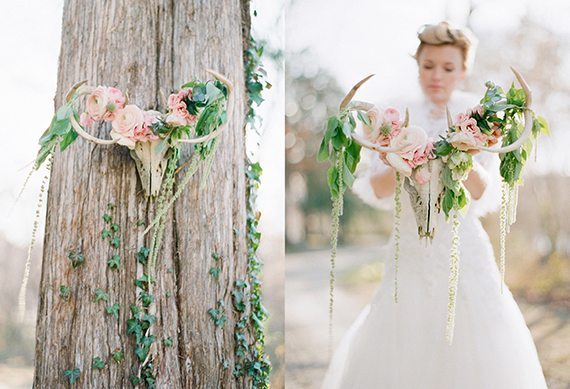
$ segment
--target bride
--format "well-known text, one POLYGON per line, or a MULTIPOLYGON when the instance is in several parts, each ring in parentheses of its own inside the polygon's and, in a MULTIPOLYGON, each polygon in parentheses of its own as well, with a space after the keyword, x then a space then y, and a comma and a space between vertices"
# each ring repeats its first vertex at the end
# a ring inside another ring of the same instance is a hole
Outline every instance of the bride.
MULTIPOLYGON (((470 209, 461 217, 459 281, 453 343, 448 345, 445 336, 448 297, 449 255, 451 244, 451 228, 441 213, 437 216, 435 236, 431 244, 418 240, 417 225, 406 192, 402 191, 401 237, 398 277, 398 303, 394 302, 392 289, 395 269, 393 261, 394 234, 389 238, 384 279, 371 303, 365 308, 344 337, 334 355, 322 387, 328 389, 535 389, 547 388, 532 338, 513 296, 506 286, 501 294, 501 277, 495 261, 492 245, 479 220, 480 216, 498 208, 500 201, 499 158, 492 153, 480 153, 475 156, 474 167, 464 184, 471 197, 470 209)), ((445 107, 448 106, 453 116, 476 105, 478 99, 454 90, 466 74, 471 43, 466 31, 451 28, 445 21, 435 25, 426 25, 418 35, 420 41, 415 57, 419 67, 419 79, 424 96, 424 101, 408 105, 411 123, 424 128, 434 140, 447 129, 445 107)), ((383 163, 384 156, 364 149, 353 189, 365 201, 377 207, 385 208, 392 204, 396 182, 394 170, 383 163)))

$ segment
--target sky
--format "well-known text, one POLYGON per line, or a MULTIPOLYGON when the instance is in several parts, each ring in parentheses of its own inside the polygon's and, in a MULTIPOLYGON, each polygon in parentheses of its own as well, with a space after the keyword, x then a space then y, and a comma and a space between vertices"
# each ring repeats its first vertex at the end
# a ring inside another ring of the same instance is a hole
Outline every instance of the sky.
MULTIPOLYGON (((0 51, 4 57, 0 64, 0 83, 3 87, 0 96, 0 132, 3 148, 0 157, 0 234, 4 234, 10 241, 23 246, 27 245, 30 239, 40 183, 45 171, 35 172, 17 204, 15 200, 31 167, 37 151, 37 139, 49 124, 53 113, 53 99, 55 95, 60 44, 63 1, 24 0, 15 2, 2 2, 0 6, 3 21, 0 25, 0 51), (29 111, 32 104, 33 112, 29 111)), ((265 168, 257 204, 264 215, 260 228, 269 235, 282 236, 283 216, 283 175, 284 167, 283 156, 283 100, 284 96, 282 70, 266 59, 265 66, 273 88, 265 93, 265 100, 258 112, 264 119, 261 138, 247 144, 265 168), (261 147, 255 147, 256 141, 260 143, 261 147)), ((266 40, 274 47, 283 47, 284 32, 282 2, 255 1, 251 2, 251 10, 256 9, 259 15, 253 18, 253 35, 259 40, 266 40)), ((40 236, 43 235, 45 211, 41 211, 40 236)))

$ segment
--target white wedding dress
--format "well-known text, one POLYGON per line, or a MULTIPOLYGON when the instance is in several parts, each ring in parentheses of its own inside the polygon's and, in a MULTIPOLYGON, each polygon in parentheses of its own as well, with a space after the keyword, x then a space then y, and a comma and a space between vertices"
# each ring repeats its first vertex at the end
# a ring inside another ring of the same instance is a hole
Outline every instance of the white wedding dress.
MULTIPOLYGON (((460 248, 459 281, 453 342, 450 346, 445 339, 447 317, 449 262, 451 242, 451 223, 446 223, 443 213, 438 216, 435 237, 430 245, 418 239, 417 226, 407 193, 402 189, 401 238, 398 277, 398 303, 394 303, 394 235, 390 237, 385 254, 385 275, 372 301, 363 311, 344 336, 334 355, 322 385, 324 389, 535 389, 547 388, 532 338, 514 298, 506 285, 501 295, 501 278, 490 241, 478 218, 500 206, 499 156, 489 153, 478 153, 475 158, 485 168, 482 172, 488 182, 485 192, 479 200, 472 201, 466 214, 460 217, 460 248)), ((378 158, 377 154, 365 150, 363 154, 353 189, 363 200, 376 207, 387 208, 393 204, 393 198, 377 199, 370 185, 370 175, 387 168, 378 158)), ((433 139, 444 133, 447 126, 444 113, 434 113, 434 107, 425 101, 409 105, 410 123, 422 126, 433 139)), ((478 99, 465 94, 454 93, 449 107, 453 117, 478 103, 478 99)))

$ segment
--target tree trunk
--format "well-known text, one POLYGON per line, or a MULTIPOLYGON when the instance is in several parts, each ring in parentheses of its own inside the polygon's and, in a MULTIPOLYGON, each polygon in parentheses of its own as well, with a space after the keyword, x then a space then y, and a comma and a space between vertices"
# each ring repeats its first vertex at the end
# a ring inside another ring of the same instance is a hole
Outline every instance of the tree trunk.
MULTIPOLYGON (((232 292, 236 279, 247 279, 245 148, 244 128, 246 107, 243 50, 249 36, 249 1, 152 0, 144 1, 110 0, 106 1, 66 0, 64 8, 56 107, 60 106, 67 91, 74 83, 86 79, 90 85, 110 85, 128 91, 130 101, 143 109, 165 110, 160 97, 160 91, 167 95, 192 79, 209 79, 205 69, 211 68, 226 76, 234 85, 235 106, 228 129, 222 136, 206 185, 200 190, 201 169, 194 177, 168 215, 163 245, 156 267, 155 304, 157 322, 152 326, 157 337, 154 361, 157 388, 245 388, 251 384, 244 378, 234 378, 232 372, 237 361, 234 327, 239 318, 232 308, 232 292), (222 300, 228 321, 218 327, 208 312, 209 308, 219 308, 222 300), (213 266, 222 268, 218 279, 208 273, 213 266), (217 261, 213 257, 214 252, 222 256, 217 261)), ((142 236, 141 220, 147 224, 152 220, 154 203, 145 199, 133 160, 125 147, 95 145, 79 139, 63 153, 56 151, 51 172, 37 324, 34 386, 38 388, 57 388, 70 386, 70 380, 64 372, 79 368, 80 374, 75 386, 94 388, 132 387, 129 377, 137 375, 140 364, 134 353, 135 339, 127 334, 126 324, 131 315, 129 306, 138 302, 134 280, 141 275, 141 265, 137 264, 136 253, 143 244, 149 247, 150 235, 142 236), (106 225, 103 216, 107 212, 119 226, 120 247, 116 250, 100 234, 106 225), (68 255, 80 251, 85 257, 83 264, 73 268, 68 255), (120 255, 120 268, 112 269, 106 263, 114 252, 120 255), (108 301, 95 302, 94 293, 99 287, 109 295, 108 301), (92 367, 95 356, 107 363, 103 370, 92 367), (114 304, 119 304, 118 319, 105 310, 114 304), (124 358, 117 362, 111 356, 120 350, 124 358), (62 286, 69 289, 69 297, 59 291, 62 286)), ((93 129, 97 137, 108 138, 108 126, 93 129)), ((182 162, 188 159, 191 147, 183 145, 182 162)), ((251 329, 246 328, 246 337, 252 337, 251 329)))

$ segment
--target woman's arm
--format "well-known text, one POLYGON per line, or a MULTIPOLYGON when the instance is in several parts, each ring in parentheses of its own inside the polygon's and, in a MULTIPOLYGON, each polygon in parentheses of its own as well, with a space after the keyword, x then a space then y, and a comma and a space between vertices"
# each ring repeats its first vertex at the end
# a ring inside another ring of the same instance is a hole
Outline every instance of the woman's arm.
POLYGON ((379 158, 390 168, 381 172, 370 177, 370 183, 372 187, 374 193, 377 198, 385 198, 390 196, 394 193, 396 185, 396 177, 395 170, 390 166, 385 158, 386 154, 381 152, 379 158))
POLYGON ((486 188, 487 184, 487 175, 485 171, 477 161, 474 161, 472 170, 469 173, 467 178, 464 183, 466 189, 470 192, 471 196, 474 200, 480 199, 484 192, 486 188))

